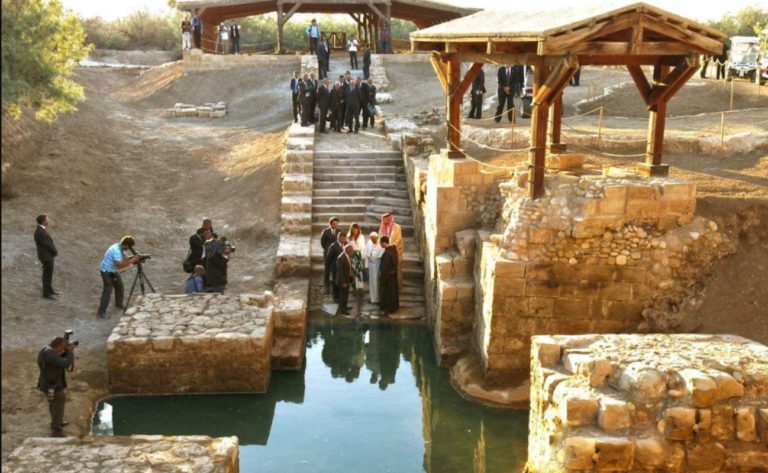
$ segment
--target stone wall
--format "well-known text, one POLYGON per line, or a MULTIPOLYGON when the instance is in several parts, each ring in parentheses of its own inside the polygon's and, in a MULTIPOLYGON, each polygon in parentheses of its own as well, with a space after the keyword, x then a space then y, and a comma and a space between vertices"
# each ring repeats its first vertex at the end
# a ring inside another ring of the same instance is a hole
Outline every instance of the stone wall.
POLYGON ((272 346, 274 295, 268 291, 263 294, 222 295, 201 293, 177 296, 150 294, 140 297, 121 319, 107 340, 107 362, 109 373, 109 388, 112 393, 157 394, 208 392, 267 392, 271 373, 270 357, 272 346))
POLYGON ((292 55, 253 55, 243 54, 239 55, 225 54, 227 55, 203 53, 201 49, 183 50, 183 63, 185 70, 195 70, 220 69, 234 67, 251 67, 265 64, 269 64, 297 69, 300 64, 300 58, 292 55))
POLYGON ((516 179, 501 186, 505 199, 503 221, 504 233, 477 243, 476 281, 478 285, 473 344, 485 370, 485 381, 491 385, 517 382, 528 373, 529 336, 550 333, 609 333, 635 331, 642 322, 644 309, 658 300, 688 288, 703 278, 715 260, 731 251, 731 246, 718 231, 714 223, 693 216, 695 205, 695 188, 693 184, 670 178, 608 178, 600 176, 548 175, 545 181, 546 195, 535 201, 527 198, 527 190, 516 179))
POLYGON ((768 470, 768 347, 743 338, 729 335, 617 335, 533 336, 531 364, 531 399, 528 473, 609 471, 614 472, 759 472, 768 470))
POLYGON ((237 437, 177 436, 135 435, 128 437, 41 438, 28 438, 12 452, 2 467, 2 473, 33 473, 37 472, 88 473, 111 472, 134 473, 158 472, 235 473, 239 471, 239 443, 237 437))

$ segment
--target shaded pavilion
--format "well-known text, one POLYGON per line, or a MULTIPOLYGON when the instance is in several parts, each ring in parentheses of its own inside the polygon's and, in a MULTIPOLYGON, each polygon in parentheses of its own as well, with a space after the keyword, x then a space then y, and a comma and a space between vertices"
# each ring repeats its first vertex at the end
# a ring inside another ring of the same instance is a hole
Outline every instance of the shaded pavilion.
POLYGON ((231 19, 277 12, 277 44, 279 53, 285 53, 283 29, 286 22, 296 13, 349 14, 357 23, 359 37, 364 41, 374 44, 377 53, 380 35, 379 24, 389 25, 392 18, 412 21, 419 28, 424 28, 475 13, 479 9, 463 8, 431 0, 255 0, 179 0, 177 4, 177 9, 195 14, 202 20, 203 26, 202 34, 203 42, 202 49, 206 52, 214 52, 216 35, 216 26, 222 22, 231 19))
POLYGON ((712 28, 645 3, 635 3, 618 7, 600 7, 578 6, 534 12, 496 11, 487 10, 462 18, 411 33, 412 50, 432 52, 431 60, 447 98, 447 140, 449 157, 460 158, 461 130, 460 109, 465 92, 484 63, 531 65, 534 71, 530 142, 529 195, 534 198, 544 195, 545 154, 562 152, 567 148, 561 139, 562 92, 580 66, 626 66, 649 112, 648 136, 645 163, 638 165, 640 174, 652 176, 668 175, 668 166, 662 163, 663 142, 667 103, 699 67, 699 55, 721 55, 726 35, 712 28), (465 76, 461 77, 461 62, 473 63, 465 76), (652 78, 647 77, 641 66, 652 66, 652 78))

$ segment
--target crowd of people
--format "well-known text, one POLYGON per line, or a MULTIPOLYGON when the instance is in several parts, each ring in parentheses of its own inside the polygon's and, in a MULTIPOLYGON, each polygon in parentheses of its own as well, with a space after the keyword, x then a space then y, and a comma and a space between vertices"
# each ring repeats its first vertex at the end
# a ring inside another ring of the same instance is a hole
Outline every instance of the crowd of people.
POLYGON ((337 315, 351 317, 351 307, 349 307, 349 295, 354 292, 362 294, 368 291, 368 303, 379 305, 382 316, 387 316, 399 309, 399 291, 402 286, 402 266, 404 250, 404 243, 400 226, 395 221, 395 216, 391 213, 386 213, 381 218, 379 231, 370 233, 367 242, 358 223, 352 223, 345 234, 339 228, 339 219, 335 217, 329 218, 329 226, 321 233, 321 244, 325 261, 323 280, 325 295, 332 295, 334 302, 338 303, 337 315))
POLYGON ((187 256, 183 263, 183 270, 190 274, 185 283, 185 293, 210 292, 223 294, 227 283, 228 262, 235 249, 233 243, 223 236, 219 236, 213 229, 211 219, 205 218, 201 226, 189 239, 189 248, 187 256))
POLYGON ((362 128, 375 127, 376 103, 376 88, 371 78, 364 82, 359 76, 353 79, 351 72, 347 71, 332 84, 330 79, 326 77, 319 80, 315 78, 314 71, 299 78, 299 71, 295 71, 290 83, 293 117, 295 123, 300 122, 302 127, 315 125, 318 132, 323 133, 328 133, 327 124, 332 131, 358 133, 361 126, 360 117, 362 112, 362 128))

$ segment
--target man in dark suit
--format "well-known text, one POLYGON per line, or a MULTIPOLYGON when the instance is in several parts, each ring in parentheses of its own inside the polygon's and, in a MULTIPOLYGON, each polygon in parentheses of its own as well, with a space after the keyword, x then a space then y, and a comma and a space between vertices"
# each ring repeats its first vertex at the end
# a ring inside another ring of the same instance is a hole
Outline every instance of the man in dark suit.
POLYGON ((343 100, 341 86, 339 82, 337 81, 330 93, 330 103, 329 107, 331 115, 331 129, 340 132, 341 128, 341 109, 343 106, 343 100))
POLYGON ((240 34, 241 28, 239 24, 233 23, 230 27, 230 48, 232 54, 240 54, 240 34))
POLYGON ((336 240, 329 246, 326 257, 326 266, 333 282, 333 298, 334 302, 338 302, 339 296, 339 287, 337 284, 337 262, 338 258, 344 251, 344 246, 346 246, 346 235, 343 233, 339 233, 336 240))
POLYGON ((314 72, 310 72, 309 77, 311 84, 310 89, 312 94, 310 104, 310 113, 309 115, 310 119, 310 123, 315 123, 315 114, 317 103, 317 93, 319 82, 315 77, 314 72))
POLYGON ((358 133, 360 126, 360 106, 361 104, 360 89, 361 80, 358 76, 355 81, 350 84, 350 87, 346 97, 346 116, 347 126, 349 130, 355 133, 358 133), (352 122, 354 118, 354 129, 353 131, 352 122))
POLYGON ((499 124, 503 112, 505 103, 507 106, 507 113, 509 121, 513 121, 514 102, 513 99, 515 90, 514 89, 516 81, 516 70, 510 65, 499 67, 497 76, 498 80, 498 104, 494 120, 499 124))
POLYGON ((340 230, 338 229, 339 219, 335 217, 331 217, 329 221, 329 227, 324 229, 321 235, 321 246, 323 250, 323 254, 325 263, 324 280, 324 287, 326 295, 330 294, 330 282, 329 278, 330 274, 330 266, 328 263, 327 258, 328 250, 333 243, 337 240, 340 230))
POLYGON ((317 106, 319 110, 319 122, 317 128, 319 133, 328 133, 326 126, 327 115, 330 104, 330 92, 328 88, 330 81, 326 78, 320 84, 317 94, 317 106))
POLYGON ((470 94, 471 94, 471 109, 468 118, 473 119, 482 119, 482 111, 483 97, 486 92, 484 72, 482 68, 481 68, 472 83, 470 94))
POLYGON ((299 76, 299 71, 295 70, 294 73, 294 77, 290 80, 290 85, 292 97, 292 107, 293 113, 294 123, 298 122, 298 116, 300 112, 299 107, 300 103, 299 98, 299 88, 301 80, 299 76))
POLYGON ((37 362, 39 369, 39 376, 37 388, 46 395, 49 405, 49 410, 51 417, 51 432, 53 437, 64 437, 63 428, 70 423, 63 420, 66 401, 66 371, 74 362, 74 343, 68 343, 64 337, 56 337, 38 353, 37 362))
POLYGON ((349 90, 350 84, 350 79, 351 75, 347 74, 347 75, 339 75, 340 89, 341 102, 340 113, 340 120, 339 129, 343 128, 346 124, 346 113, 347 95, 349 90))
POLYGON ((326 64, 327 58, 327 53, 329 48, 326 40, 323 35, 315 51, 318 63, 318 74, 321 81, 327 77, 328 65, 326 64))
POLYGON ((48 231, 49 221, 46 214, 37 215, 37 226, 34 235, 38 258, 42 265, 42 278, 43 298, 54 300, 58 292, 53 289, 52 285, 52 281, 54 265, 54 258, 59 254, 48 231))
POLYGON ((185 269, 189 267, 188 273, 193 272, 195 266, 201 264, 203 259, 203 253, 205 241, 209 239, 209 231, 204 227, 200 227, 189 239, 189 248, 187 257, 185 263, 185 269))
POLYGON ((363 117, 363 129, 367 128, 369 121, 371 127, 374 127, 374 121, 375 113, 371 113, 371 109, 375 106, 376 102, 375 101, 376 89, 373 83, 372 79, 368 78, 367 82, 363 82, 360 87, 361 106, 363 117))
POLYGON ((366 46, 365 51, 363 57, 363 69, 364 79, 368 80, 370 76, 371 56, 371 51, 370 46, 366 46))
POLYGON ((309 126, 310 122, 311 102, 313 94, 312 87, 312 83, 309 79, 309 75, 304 73, 303 80, 299 84, 299 100, 301 112, 301 127, 309 126))
POLYGON ((351 257, 353 249, 350 244, 344 246, 344 251, 337 258, 337 262, 336 283, 339 288, 338 309, 337 313, 343 316, 350 316, 350 309, 348 306, 348 298, 353 276, 351 257))

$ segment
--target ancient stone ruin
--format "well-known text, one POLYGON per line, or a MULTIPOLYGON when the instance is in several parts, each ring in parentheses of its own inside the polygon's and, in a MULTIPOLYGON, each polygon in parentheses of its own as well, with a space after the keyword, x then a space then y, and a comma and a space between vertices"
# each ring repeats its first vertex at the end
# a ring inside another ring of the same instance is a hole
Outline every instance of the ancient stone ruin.
POLYGON ((582 335, 578 336, 533 336, 531 374, 531 401, 528 468, 530 472, 570 471, 589 472, 593 471, 632 472, 648 471, 707 472, 765 471, 768 466, 768 347, 741 337, 729 335, 582 335))
POLYGON ((206 103, 202 105, 197 105, 180 103, 176 103, 172 108, 166 109, 163 113, 163 117, 170 118, 190 117, 213 118, 222 118, 226 116, 228 109, 226 102, 217 102, 215 103, 206 103))

